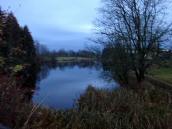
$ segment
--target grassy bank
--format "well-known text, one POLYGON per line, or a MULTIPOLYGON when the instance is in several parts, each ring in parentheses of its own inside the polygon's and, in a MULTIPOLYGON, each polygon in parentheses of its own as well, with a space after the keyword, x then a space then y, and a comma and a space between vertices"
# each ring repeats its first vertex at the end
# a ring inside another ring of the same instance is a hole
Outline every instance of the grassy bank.
POLYGON ((51 62, 53 58, 53 62, 54 61, 57 61, 58 63, 71 62, 84 61, 93 61, 97 59, 93 58, 81 57, 56 57, 52 58, 47 56, 46 56, 42 58, 44 59, 43 60, 47 62, 51 62))
POLYGON ((91 61, 95 59, 93 58, 79 57, 58 57, 55 59, 59 62, 65 62, 78 61, 91 61))
MULTIPOLYGON (((38 106, 35 106, 31 104, 23 104, 19 103, 17 104, 13 104, 12 110, 10 110, 13 116, 10 122, 7 118, 5 119, 1 114, 0 122, 2 122, 18 129, 171 129, 172 125, 172 94, 169 92, 153 86, 148 83, 144 83, 142 88, 136 89, 126 88, 122 88, 115 90, 111 91, 100 89, 96 89, 92 87, 88 87, 87 91, 77 100, 74 108, 66 111, 58 110, 43 109, 38 106)), ((11 108, 6 106, 6 110, 11 108)))
POLYGON ((150 70, 149 74, 154 77, 161 80, 166 82, 172 84, 172 67, 161 67, 159 68, 154 68, 150 70))

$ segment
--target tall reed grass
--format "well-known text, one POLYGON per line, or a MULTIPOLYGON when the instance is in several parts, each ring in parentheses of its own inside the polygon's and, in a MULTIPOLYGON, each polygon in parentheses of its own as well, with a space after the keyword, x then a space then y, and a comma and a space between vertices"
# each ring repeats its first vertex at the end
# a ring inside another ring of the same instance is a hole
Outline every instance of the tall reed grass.
MULTIPOLYGON (((135 89, 131 88, 122 88, 110 91, 105 89, 96 89, 90 86, 88 88, 85 93, 81 95, 79 99, 75 103, 75 107, 69 110, 54 110, 37 107, 35 109, 33 104, 23 103, 16 102, 16 107, 11 107, 15 115, 13 121, 9 124, 12 128, 19 129, 81 129, 172 129, 172 94, 168 91, 155 87, 145 82, 144 87, 135 89)), ((1 116, 0 123, 2 120, 1 116)), ((5 122, 8 124, 8 121, 5 122)))

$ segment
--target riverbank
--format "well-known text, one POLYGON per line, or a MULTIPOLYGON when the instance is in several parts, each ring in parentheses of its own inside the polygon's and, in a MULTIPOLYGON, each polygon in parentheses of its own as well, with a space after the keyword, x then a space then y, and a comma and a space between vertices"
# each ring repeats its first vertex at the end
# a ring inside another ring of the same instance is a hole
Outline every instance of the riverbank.
POLYGON ((68 62, 81 61, 92 61, 97 60, 95 58, 91 58, 81 57, 58 57, 56 58, 57 62, 68 62))
POLYGON ((36 105, 25 103, 20 103, 14 104, 11 111, 14 112, 11 121, 3 119, 3 117, 1 114, 0 122, 13 128, 22 129, 110 129, 114 128, 121 129, 127 128, 138 129, 170 129, 172 126, 172 104, 171 102, 172 98, 172 94, 168 91, 154 86, 147 82, 144 82, 141 87, 133 88, 122 88, 111 91, 104 89, 96 89, 92 87, 88 87, 85 93, 81 95, 79 99, 75 103, 74 109, 66 110, 55 110, 40 108, 40 105, 36 105))

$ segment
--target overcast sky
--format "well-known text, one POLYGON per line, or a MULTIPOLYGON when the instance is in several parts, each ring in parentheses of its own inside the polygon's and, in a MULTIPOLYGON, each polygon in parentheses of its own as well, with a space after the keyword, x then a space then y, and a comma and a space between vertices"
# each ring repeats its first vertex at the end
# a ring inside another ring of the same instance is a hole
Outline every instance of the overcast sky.
POLYGON ((29 28, 35 40, 37 40, 41 43, 47 45, 51 50, 56 49, 56 50, 64 48, 65 49, 72 49, 76 50, 84 48, 84 47, 91 42, 87 39, 91 37, 92 33, 92 29, 94 28, 93 23, 97 15, 97 9, 99 8, 100 4, 100 0, 0 0, 0 5, 3 10, 8 10, 13 12, 17 18, 21 26, 26 25, 29 27, 29 28))

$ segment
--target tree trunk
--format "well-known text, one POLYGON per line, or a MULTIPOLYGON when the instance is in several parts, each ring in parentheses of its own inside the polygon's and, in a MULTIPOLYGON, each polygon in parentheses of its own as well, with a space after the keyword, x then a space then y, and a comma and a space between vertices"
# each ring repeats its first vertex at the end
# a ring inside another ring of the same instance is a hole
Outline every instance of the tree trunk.
POLYGON ((137 80, 140 84, 145 78, 145 71, 142 67, 142 69, 139 69, 139 75, 137 76, 137 80))

